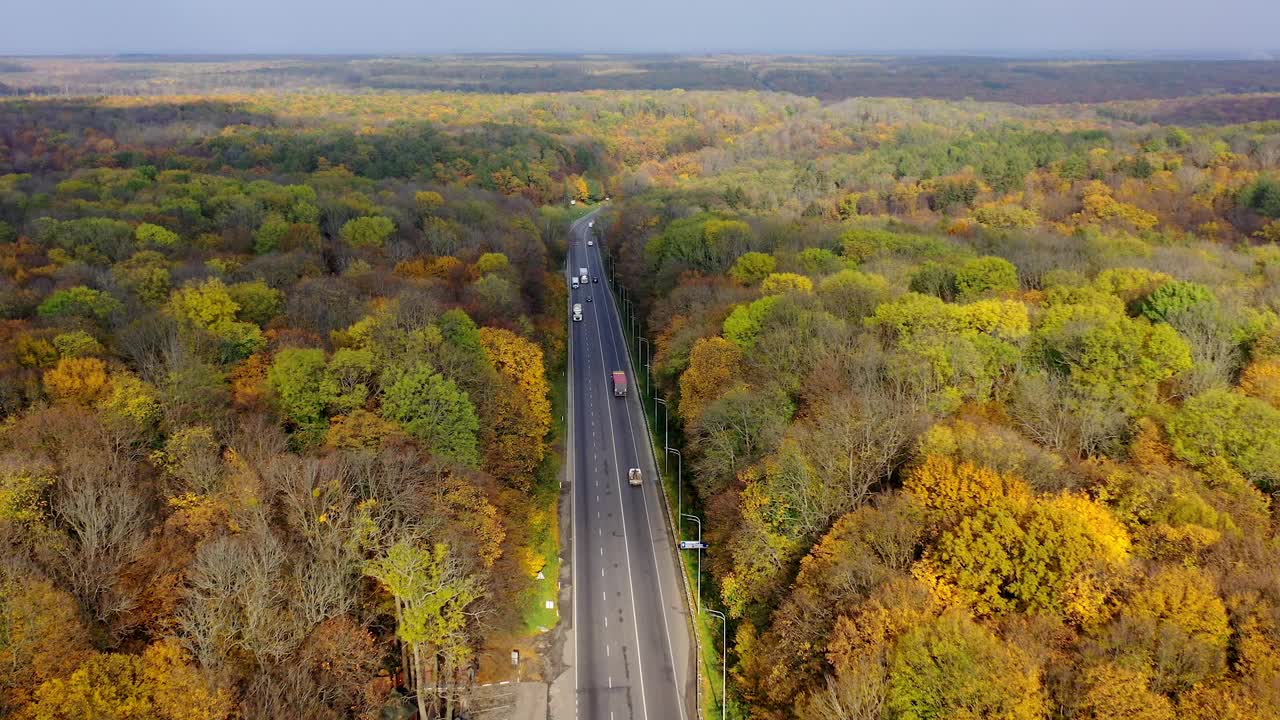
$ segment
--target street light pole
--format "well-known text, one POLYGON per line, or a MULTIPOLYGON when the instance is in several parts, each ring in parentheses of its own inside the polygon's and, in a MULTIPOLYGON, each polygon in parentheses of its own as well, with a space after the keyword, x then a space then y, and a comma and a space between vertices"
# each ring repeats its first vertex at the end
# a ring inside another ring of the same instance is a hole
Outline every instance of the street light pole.
POLYGON ((655 417, 658 403, 662 404, 664 411, 664 447, 663 470, 664 476, 668 471, 668 455, 670 451, 669 444, 669 436, 667 431, 669 418, 669 408, 665 399, 657 398, 655 394, 654 398, 655 404, 655 417))
MULTIPOLYGON (((678 484, 678 514, 683 516, 682 509, 682 456, 680 451, 674 448, 667 447, 667 452, 676 454, 678 459, 678 471, 677 476, 678 484)), ((676 535, 680 535, 679 531, 676 535)))
POLYGON ((709 609, 705 612, 720 619, 722 624, 722 682, 721 715, 722 720, 725 720, 726 716, 727 684, 727 619, 724 614, 715 610, 709 609))
MULTIPOLYGON (((637 352, 639 361, 645 365, 646 369, 648 368, 648 343, 647 339, 641 336, 637 336, 638 347, 637 352)), ((648 373, 646 371, 646 390, 651 391, 648 373)))
MULTIPOLYGON (((651 373, 651 364, 647 361, 645 362, 646 376, 646 384, 648 387, 651 397, 657 397, 652 386, 651 373)), ((655 421, 656 419, 656 404, 655 406, 655 421)))
POLYGON ((699 544, 697 559, 697 605, 699 612, 701 609, 701 579, 700 564, 702 551, 701 547, 702 541, 702 531, 701 520, 696 516, 688 514, 682 514, 682 517, 692 520, 697 524, 698 532, 697 540, 699 544))

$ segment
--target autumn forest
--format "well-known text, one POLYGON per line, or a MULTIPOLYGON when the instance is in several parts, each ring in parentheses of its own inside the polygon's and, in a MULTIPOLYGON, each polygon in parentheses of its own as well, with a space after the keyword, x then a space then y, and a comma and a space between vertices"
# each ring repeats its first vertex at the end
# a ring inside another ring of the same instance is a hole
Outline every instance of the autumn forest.
POLYGON ((0 62, 0 236, 0 717, 146 719, 473 717, 472 687, 506 678, 513 646, 529 657, 528 677, 550 679, 556 641, 565 384, 568 225, 589 208, 617 285, 633 302, 663 413, 645 405, 682 454, 684 499, 705 521, 702 602, 727 614, 726 647, 718 623, 697 624, 706 714, 719 717, 720 651, 727 657, 726 717, 771 720, 1174 720, 1280 720, 1280 272, 1280 98, 1276 64, 1107 66, 1108 90, 1072 65, 918 61, 888 70, 795 60, 729 62, 652 60, 628 86, 609 68, 567 62, 525 72, 514 59, 476 88, 466 62, 290 62, 171 65, 17 60, 0 62))

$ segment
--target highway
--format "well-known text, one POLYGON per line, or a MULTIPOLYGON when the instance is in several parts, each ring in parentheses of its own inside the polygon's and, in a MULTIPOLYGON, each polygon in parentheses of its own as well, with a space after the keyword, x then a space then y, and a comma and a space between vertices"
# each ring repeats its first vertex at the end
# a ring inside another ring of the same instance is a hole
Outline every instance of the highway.
POLYGON ((584 267, 600 281, 570 290, 570 304, 582 303, 582 321, 570 321, 569 356, 569 434, 566 474, 571 484, 571 557, 574 717, 586 720, 690 720, 697 717, 694 707, 693 653, 687 608, 677 571, 671 535, 666 522, 653 454, 647 439, 636 376, 627 359, 618 309, 609 291, 599 246, 587 246, 592 214, 572 224, 568 274, 584 267), (614 397, 610 375, 615 369, 628 373, 627 397, 614 397), (625 475, 631 467, 641 468, 644 477, 641 487, 628 486, 625 475))

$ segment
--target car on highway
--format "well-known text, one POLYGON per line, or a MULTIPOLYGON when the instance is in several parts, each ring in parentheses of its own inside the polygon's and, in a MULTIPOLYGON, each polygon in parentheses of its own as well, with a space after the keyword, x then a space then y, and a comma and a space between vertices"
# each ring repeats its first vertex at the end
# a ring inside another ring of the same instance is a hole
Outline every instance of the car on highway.
POLYGON ((588 240, 588 246, 594 246, 594 241, 592 240, 588 240))
POLYGON ((628 484, 632 486, 640 486, 642 483, 642 476, 640 468, 630 468, 628 472, 628 484))
POLYGON ((573 278, 572 283, 572 287, 573 289, 577 289, 580 287, 580 283, 578 278, 573 278))
POLYGON ((572 310, 573 320, 576 322, 582 320, 582 308, 581 304, 574 303, 572 310))
POLYGON ((592 278, 592 282, 595 283, 599 283, 599 277, 597 276, 593 276, 592 278))
POLYGON ((586 302, 590 303, 593 302, 592 296, 588 295, 586 298, 586 302))
POLYGON ((589 221, 588 226, 589 228, 593 228, 594 226, 594 221, 592 220, 593 221, 589 221))

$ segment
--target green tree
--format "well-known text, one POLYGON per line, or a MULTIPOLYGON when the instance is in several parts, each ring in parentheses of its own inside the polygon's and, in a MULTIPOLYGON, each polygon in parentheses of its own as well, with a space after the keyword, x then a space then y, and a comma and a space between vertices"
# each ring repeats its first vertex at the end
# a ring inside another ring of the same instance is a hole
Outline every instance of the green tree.
POLYGON ((954 300, 958 292, 956 280, 956 271, 950 264, 933 261, 926 261, 911 277, 909 283, 909 289, 914 292, 935 296, 946 301, 954 300))
POLYGON ((959 299, 970 300, 989 294, 1011 293, 1019 289, 1018 268, 1003 258, 988 256, 967 261, 956 272, 955 281, 959 299))
POLYGON ((738 283, 749 286, 757 284, 776 270, 777 264, 776 259, 771 255, 760 252, 748 252, 737 259, 729 271, 729 275, 738 283))
POLYGON ((111 271, 114 278, 122 285, 131 291, 145 304, 152 307, 160 306, 167 299, 171 289, 171 275, 168 259, 160 253, 153 250, 144 250, 113 266, 111 271))
POLYGON ((1238 196, 1238 203, 1265 216, 1273 218, 1280 218, 1280 180, 1269 178, 1261 178, 1241 189, 1238 196))
POLYGON ((488 252, 480 256, 473 266, 475 273, 482 276, 488 274, 505 272, 511 269, 509 258, 504 254, 496 252, 488 252))
POLYGON ((909 293, 877 307, 874 314, 865 321, 868 326, 878 329, 921 369, 916 382, 941 390, 947 402, 963 399, 984 399, 991 393, 998 379, 1015 367, 1021 358, 1021 344, 1029 332, 1029 314, 1026 306, 1019 301, 990 299, 959 305, 947 303, 934 296, 909 293))
POLYGON ((1187 462, 1197 467, 1208 468, 1219 462, 1225 462, 1268 493, 1280 487, 1280 410, 1260 400, 1223 389, 1210 389, 1191 398, 1169 418, 1166 426, 1174 453, 1187 462))
POLYGON ((851 321, 860 321, 874 311, 875 307, 888 298, 891 290, 888 280, 878 275, 865 273, 851 269, 846 269, 823 278, 818 287, 817 292, 825 310, 838 317, 851 321))
POLYGON ((1190 313, 1205 314, 1212 311, 1217 305, 1217 300, 1210 288, 1197 283, 1181 281, 1170 281, 1156 288, 1141 305, 1141 314, 1154 322, 1168 322, 1190 313))
POLYGON ((270 213, 254 233, 254 251, 259 254, 265 254, 281 249, 290 231, 291 227, 284 217, 277 213, 270 213))
POLYGON ((385 372, 382 379, 383 395, 382 402, 383 414, 399 423, 408 434, 423 441, 432 452, 467 465, 477 465, 479 460, 477 437, 479 422, 469 396, 451 380, 445 378, 425 363, 406 368, 394 367, 385 372))
POLYGON ((185 328, 207 331, 221 342, 221 360, 229 362, 244 358, 261 349, 265 344, 260 328, 252 323, 238 321, 236 317, 240 310, 240 305, 235 301, 226 285, 220 279, 215 278, 200 282, 192 282, 177 291, 171 296, 168 307, 170 312, 185 328))
POLYGON ((80 317, 93 320, 104 320, 122 308, 122 304, 112 296, 104 292, 83 286, 78 286, 54 292, 37 307, 37 312, 43 317, 80 317))
POLYGON ((773 450, 779 442, 794 409, 788 398, 775 388, 748 388, 739 384, 707 406, 691 429, 698 451, 696 465, 699 469, 694 481, 707 496, 718 492, 742 471, 773 450))
POLYGON ((335 402, 339 393, 338 385, 329 372, 324 351, 317 349, 288 348, 280 351, 276 356, 267 375, 267 382, 277 397, 282 415, 298 426, 306 428, 322 423, 326 409, 335 402))
POLYGON ((748 304, 736 306, 723 323, 723 333, 725 337, 745 350, 750 349, 756 342, 765 321, 780 299, 780 295, 762 297, 748 304))
POLYGON ((68 253, 73 257, 88 264, 103 266, 130 256, 136 248, 134 240, 134 228, 124 221, 100 217, 92 217, 61 221, 46 217, 37 219, 34 229, 35 237, 42 245, 68 253))
POLYGON ((825 248, 806 248, 797 255, 797 261, 804 273, 813 275, 833 273, 843 268, 843 263, 837 254, 825 248))
POLYGON ((1046 701, 1037 669, 1027 657, 960 613, 951 612, 920 625, 903 636, 891 653, 886 709, 893 720, 1040 720, 1047 715, 1046 701))
POLYGON ((280 313, 283 305, 283 293, 260 281, 252 281, 233 284, 227 288, 229 295, 239 307, 236 313, 237 319, 262 326, 280 313))
POLYGON ((1094 425, 1104 426, 1107 413, 1117 413, 1124 418, 1133 417, 1155 400, 1158 384, 1192 368, 1191 351, 1186 341, 1170 326, 1126 317, 1120 304, 1091 303, 1054 305, 1046 311, 1033 337, 1033 351, 1050 370, 1065 374, 1069 381, 1071 396, 1066 400, 1073 410, 1094 425))
POLYGON ((349 220, 340 229, 339 236, 345 242, 354 247, 382 247, 395 230, 395 225, 391 219, 384 216, 366 216, 349 220))
MULTIPOLYGON (((468 606, 481 596, 477 582, 462 573, 458 563, 450 554, 447 546, 439 543, 428 549, 408 540, 398 540, 383 555, 367 564, 365 574, 377 580, 395 601, 397 637, 409 647, 412 665, 409 669, 415 680, 419 717, 439 717, 434 712, 439 695, 430 689, 434 683, 436 661, 443 659, 445 678, 464 666, 471 656, 466 636, 468 606), (428 712, 427 698, 431 698, 433 712, 428 712)), ((445 709, 445 717, 452 717, 452 705, 445 709)))
POLYGON ((333 353, 328 365, 328 373, 337 385, 338 393, 332 403, 336 411, 345 413, 364 406, 370 394, 375 379, 377 363, 373 350, 361 348, 340 348, 333 353))
POLYGON ((161 226, 149 223, 142 223, 135 229, 135 237, 140 245, 169 249, 176 247, 180 243, 180 238, 176 233, 161 226))
POLYGON ((66 333, 62 333, 54 337, 52 342, 61 357, 78 357, 102 354, 104 349, 98 340, 83 330, 75 330, 66 333))

